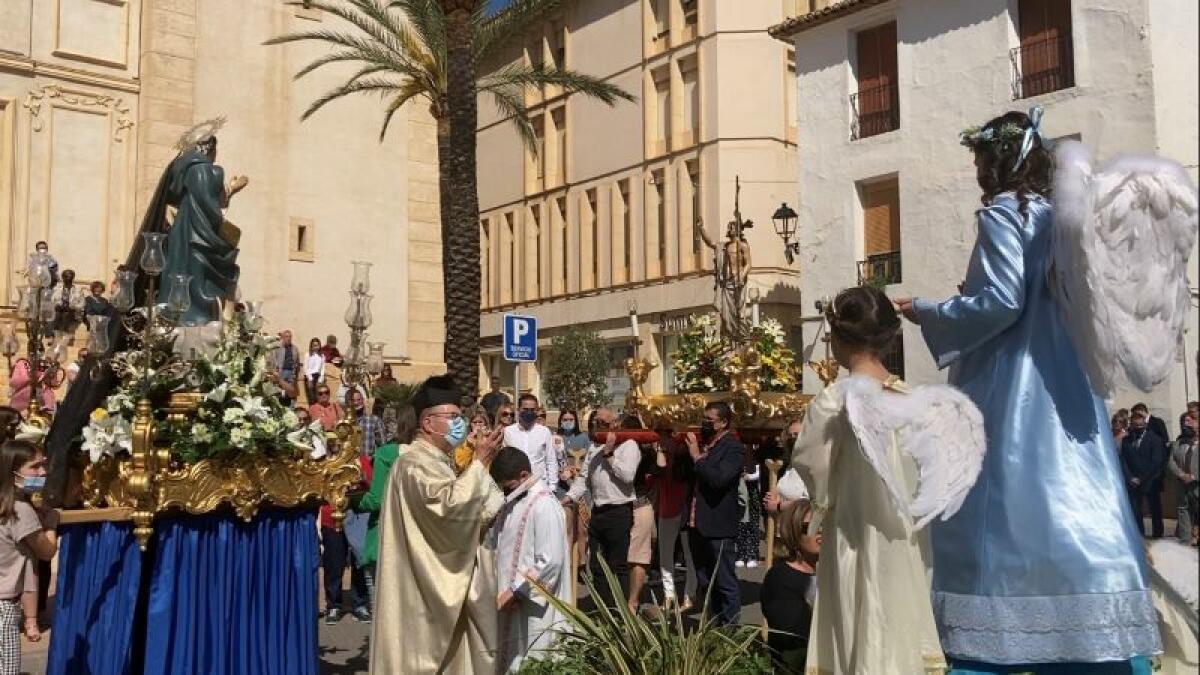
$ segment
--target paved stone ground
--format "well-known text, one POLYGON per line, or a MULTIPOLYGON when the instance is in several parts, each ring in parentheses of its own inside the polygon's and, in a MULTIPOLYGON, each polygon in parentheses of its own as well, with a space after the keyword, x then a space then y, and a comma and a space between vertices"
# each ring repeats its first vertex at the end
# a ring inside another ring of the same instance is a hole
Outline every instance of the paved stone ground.
MULTIPOLYGON (((326 626, 323 619, 319 625, 319 654, 321 675, 347 675, 367 672, 368 665, 370 625, 357 623, 352 617, 346 616, 335 626, 326 626)), ((762 617, 759 602, 759 589, 766 569, 761 566, 755 569, 738 569, 743 604, 741 619, 743 623, 757 625, 761 623, 762 617)), ((651 588, 655 594, 660 594, 661 588, 651 588)), ((398 632, 403 630, 403 626, 395 628, 398 632)))

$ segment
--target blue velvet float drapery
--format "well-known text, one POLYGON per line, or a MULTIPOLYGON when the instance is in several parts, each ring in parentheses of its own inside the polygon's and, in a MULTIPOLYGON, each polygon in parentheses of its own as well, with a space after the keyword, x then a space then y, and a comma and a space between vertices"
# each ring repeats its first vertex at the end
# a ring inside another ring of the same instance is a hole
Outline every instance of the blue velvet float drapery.
POLYGON ((125 675, 130 672, 132 636, 141 575, 142 556, 133 537, 131 523, 100 522, 60 526, 58 581, 55 601, 56 605, 47 664, 48 675, 125 675))
POLYGON ((144 672, 183 675, 317 675, 317 580, 318 555, 314 509, 260 511, 250 524, 227 515, 191 516, 156 521, 155 561, 148 597, 144 672))

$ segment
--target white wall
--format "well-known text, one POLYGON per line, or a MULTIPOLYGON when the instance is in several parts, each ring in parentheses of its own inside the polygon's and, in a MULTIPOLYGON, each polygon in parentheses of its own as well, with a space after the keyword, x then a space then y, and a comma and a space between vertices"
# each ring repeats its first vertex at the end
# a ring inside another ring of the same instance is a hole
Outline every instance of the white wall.
MULTIPOLYGON (((1028 99, 1012 100, 1009 49, 1017 44, 1009 0, 889 2, 798 34, 795 39, 798 77, 799 187, 802 291, 808 315, 813 300, 856 283, 855 261, 861 259, 861 211, 855 183, 892 173, 899 176, 903 282, 887 289, 891 296, 947 297, 963 276, 974 238, 974 212, 980 205, 970 154, 958 144, 958 132, 1008 110, 1024 110, 1035 104, 1045 107, 1044 130, 1051 137, 1078 133, 1101 160, 1122 152, 1157 152, 1195 164, 1196 38, 1187 43, 1186 28, 1171 28, 1164 51, 1182 63, 1164 74, 1171 79, 1169 90, 1154 89, 1158 75, 1147 36, 1156 34, 1144 4, 1108 0, 1077 0, 1073 4, 1076 87, 1028 99), (851 142, 849 96, 856 88, 853 67, 854 31, 897 20, 900 130, 851 142), (1184 137, 1163 148, 1160 119, 1170 113, 1184 118, 1172 123, 1184 137)), ((913 382, 942 380, 915 326, 905 328, 906 376, 913 382)), ((1164 410, 1174 410, 1184 398, 1182 378, 1145 399, 1164 410)), ((1165 22, 1179 22, 1183 14, 1158 7, 1165 22)))

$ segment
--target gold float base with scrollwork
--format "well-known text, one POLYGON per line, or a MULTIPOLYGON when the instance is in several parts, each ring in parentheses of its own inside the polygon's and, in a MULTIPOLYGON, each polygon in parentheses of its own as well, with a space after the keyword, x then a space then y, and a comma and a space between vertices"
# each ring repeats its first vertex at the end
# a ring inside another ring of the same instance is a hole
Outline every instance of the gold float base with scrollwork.
MULTIPOLYGON (((169 448, 156 445, 152 442, 154 421, 148 401, 140 401, 133 426, 133 451, 127 456, 106 456, 84 468, 81 488, 84 509, 122 508, 131 509, 135 536, 144 551, 153 532, 153 518, 170 511, 180 511, 195 515, 206 514, 228 507, 244 521, 250 521, 262 506, 290 507, 317 501, 329 503, 334 521, 339 527, 347 506, 347 491, 361 480, 358 429, 348 420, 339 424, 335 440, 330 439, 330 455, 315 460, 300 452, 288 457, 247 454, 225 459, 207 459, 191 464, 172 462, 169 448)), ((168 423, 189 423, 200 398, 193 393, 174 394, 166 407, 168 423)))

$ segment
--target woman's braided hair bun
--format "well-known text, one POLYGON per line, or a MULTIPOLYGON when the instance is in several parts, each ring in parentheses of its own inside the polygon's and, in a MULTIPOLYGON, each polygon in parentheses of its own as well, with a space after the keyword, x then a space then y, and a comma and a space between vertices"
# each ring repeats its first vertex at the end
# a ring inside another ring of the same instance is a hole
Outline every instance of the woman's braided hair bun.
POLYGON ((864 348, 877 353, 886 352, 901 328, 901 320, 891 300, 878 288, 867 286, 859 286, 843 290, 832 302, 828 315, 831 332, 842 343, 864 348))

